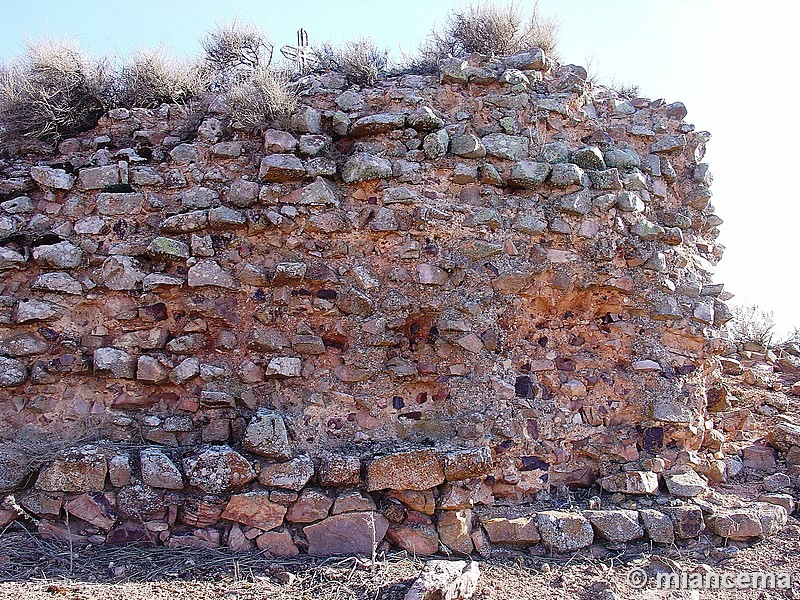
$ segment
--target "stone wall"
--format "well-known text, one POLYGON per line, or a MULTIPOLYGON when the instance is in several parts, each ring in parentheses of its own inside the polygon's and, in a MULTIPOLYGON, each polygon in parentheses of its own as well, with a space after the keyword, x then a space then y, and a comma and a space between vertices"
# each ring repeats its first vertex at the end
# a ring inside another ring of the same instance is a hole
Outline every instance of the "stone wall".
MULTIPOLYGON (((709 135, 686 123, 683 104, 624 97, 589 83, 582 67, 552 66, 541 50, 498 59, 478 55, 443 62, 438 76, 403 75, 360 89, 335 73, 306 77, 299 107, 284 128, 256 135, 237 128, 221 98, 202 98, 186 106, 110 111, 93 131, 62 141, 54 154, 6 153, 0 177, 0 436, 0 491, 15 493, 5 516, 27 515, 43 533, 99 542, 258 546, 278 554, 368 551, 373 535, 424 553, 442 546, 464 553, 503 535, 481 511, 545 500, 553 489, 591 485, 602 476, 609 491, 657 494, 661 469, 709 439, 705 396, 717 373, 713 329, 730 318, 721 286, 711 284, 709 272, 722 253, 703 154, 709 135)), ((540 535, 535 526, 516 523, 522 538, 540 535)))

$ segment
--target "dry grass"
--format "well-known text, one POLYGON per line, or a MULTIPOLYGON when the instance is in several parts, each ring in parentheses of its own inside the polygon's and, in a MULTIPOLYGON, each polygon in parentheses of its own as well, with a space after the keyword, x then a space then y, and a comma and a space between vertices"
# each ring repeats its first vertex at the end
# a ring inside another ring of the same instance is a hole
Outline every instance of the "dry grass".
POLYGON ((357 41, 349 42, 337 47, 326 43, 314 48, 312 61, 316 70, 321 71, 335 71, 345 75, 350 82, 362 85, 372 85, 386 72, 388 64, 388 52, 379 48, 369 37, 357 41))
POLYGON ((197 65, 179 60, 162 48, 137 52, 121 67, 115 78, 114 87, 114 99, 116 105, 129 108, 136 107, 153 108, 165 103, 176 103, 183 102, 199 93, 206 84, 203 75, 197 65))
POLYGON ((460 56, 473 52, 492 55, 506 55, 537 47, 542 49, 549 57, 555 57, 559 24, 555 19, 542 17, 535 2, 529 12, 524 11, 518 2, 505 2, 481 1, 453 11, 441 30, 433 30, 420 50, 422 64, 430 64, 448 56, 460 56))
POLYGON ((93 59, 84 54, 74 42, 59 40, 44 39, 28 43, 24 54, 5 65, 0 73, 0 120, 3 136, 7 141, 22 140, 40 140, 54 143, 63 137, 88 130, 95 126, 110 96, 112 77, 107 61, 93 59))
POLYGON ((298 90, 287 72, 262 67, 255 70, 251 76, 232 85, 227 92, 228 101, 233 119, 242 127, 252 130, 260 130, 270 126, 279 126, 285 123, 289 116, 296 107, 298 90))

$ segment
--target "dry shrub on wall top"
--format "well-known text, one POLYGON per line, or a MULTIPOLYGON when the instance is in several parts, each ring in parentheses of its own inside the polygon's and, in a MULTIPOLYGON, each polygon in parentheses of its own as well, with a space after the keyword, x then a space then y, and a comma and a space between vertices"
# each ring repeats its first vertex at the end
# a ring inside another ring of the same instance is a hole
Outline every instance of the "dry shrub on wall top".
POLYGON ((297 104, 298 89, 288 72, 259 66, 248 78, 240 80, 231 85, 226 94, 232 119, 240 126, 252 130, 261 130, 271 126, 284 126, 297 104))
POLYGON ((733 318, 726 326, 731 339, 740 347, 747 343, 769 348, 773 342, 775 322, 773 312, 761 309, 758 305, 753 304, 749 305, 740 305, 732 307, 733 318))
POLYGON ((221 89, 232 82, 248 78, 258 70, 268 67, 272 60, 273 46, 264 32, 254 25, 234 20, 228 23, 218 25, 200 41, 205 54, 205 63, 210 75, 212 84, 221 89))
POLYGON ((112 86, 112 75, 107 61, 92 59, 82 52, 76 43, 64 40, 43 39, 35 42, 27 42, 24 54, 4 66, 0 75, 0 123, 2 127, 2 137, 7 141, 33 141, 38 140, 54 143, 63 137, 88 130, 95 126, 110 98, 112 86))
POLYGON ((349 82, 361 85, 373 85, 381 75, 386 74, 388 63, 388 52, 377 47, 374 41, 368 38, 364 38, 359 40, 346 43, 340 46, 334 46, 329 43, 324 43, 314 48, 312 62, 316 71, 334 71, 343 74, 349 82))
POLYGON ((195 64, 179 60, 161 48, 146 50, 135 53, 120 69, 115 78, 114 93, 116 105, 130 108, 134 107, 153 108, 165 103, 181 103, 201 92, 207 83, 204 79, 204 72, 195 64))
POLYGON ((473 52, 498 55, 508 55, 535 47, 542 48, 550 58, 557 58, 556 48, 559 25, 555 19, 542 17, 539 13, 537 3, 533 4, 529 11, 524 10, 518 2, 497 2, 486 1, 471 4, 461 9, 454 9, 441 30, 434 29, 420 48, 421 57, 413 62, 419 67, 429 67, 447 56, 461 56, 473 52))

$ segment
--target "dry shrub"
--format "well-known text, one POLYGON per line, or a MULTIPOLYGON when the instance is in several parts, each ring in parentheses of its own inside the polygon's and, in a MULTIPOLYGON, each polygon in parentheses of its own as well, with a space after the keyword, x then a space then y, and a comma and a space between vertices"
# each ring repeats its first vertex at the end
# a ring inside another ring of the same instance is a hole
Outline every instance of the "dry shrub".
POLYGON ((337 47, 327 42, 313 49, 313 58, 314 68, 319 71, 335 71, 341 73, 352 83, 363 85, 373 85, 386 70, 388 63, 388 52, 377 47, 374 41, 366 37, 357 41, 349 42, 337 47))
POLYGON ((283 126, 297 105, 298 89, 286 71, 272 70, 264 66, 256 69, 248 78, 239 80, 228 89, 227 96, 232 118, 246 129, 260 130, 270 126, 283 126))
POLYGON ((110 70, 106 61, 92 59, 83 53, 74 42, 48 39, 28 43, 24 54, 5 65, 0 76, 0 120, 5 140, 30 141, 39 140, 53 143, 66 136, 91 129, 102 114, 110 96, 111 80, 110 70))
POLYGON ((614 83, 611 88, 619 94, 619 95, 628 100, 639 97, 640 91, 639 85, 622 83, 618 84, 614 83))
POLYGON ((732 306, 733 319, 726 326, 732 340, 739 346, 749 343, 769 348, 773 342, 775 324, 773 312, 762 310, 757 304, 732 306))
POLYGON ((272 59, 273 45, 268 39, 265 33, 250 23, 242 23, 235 20, 228 23, 218 25, 200 41, 205 54, 205 62, 212 75, 212 80, 218 87, 227 85, 231 82, 247 78, 254 74, 256 70, 268 67, 272 59))
POLYGON ((460 56, 473 52, 492 55, 507 55, 537 47, 543 49, 548 56, 555 57, 559 25, 555 19, 541 17, 536 2, 527 15, 518 2, 504 2, 482 1, 463 8, 453 10, 441 31, 433 30, 429 37, 420 49, 427 65, 448 56, 460 56))
POLYGON ((120 69, 115 79, 115 101, 117 105, 130 108, 134 107, 153 108, 165 103, 175 103, 182 102, 199 93, 204 85, 202 73, 198 67, 188 62, 183 62, 161 49, 155 49, 137 52, 120 69))

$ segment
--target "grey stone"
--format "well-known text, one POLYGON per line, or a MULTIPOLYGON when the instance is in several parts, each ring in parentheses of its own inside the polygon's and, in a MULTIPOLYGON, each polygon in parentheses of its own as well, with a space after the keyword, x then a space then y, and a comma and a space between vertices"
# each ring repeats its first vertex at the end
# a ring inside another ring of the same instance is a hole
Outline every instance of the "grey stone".
POLYGON ((583 513, 589 520, 599 536, 604 539, 615 542, 627 542, 644 536, 644 531, 639 522, 639 515, 637 511, 631 510, 588 510, 583 513))
POLYGON ((444 120, 435 114, 431 108, 427 106, 422 106, 407 116, 407 122, 408 126, 421 131, 428 131, 441 130, 445 125, 444 120))
POLYGON ((787 522, 787 514, 784 507, 764 502, 755 502, 749 506, 741 508, 719 508, 706 518, 706 526, 712 532, 724 538, 743 541, 759 538, 766 538, 777 534, 783 529, 787 522))
POLYGON ((574 551, 591 545, 594 539, 594 533, 591 523, 585 517, 578 513, 553 510, 538 512, 537 517, 537 526, 542 539, 542 543, 550 550, 561 553, 574 551))
POLYGON ((615 190, 622 189, 623 185, 619 175, 618 169, 612 168, 613 169, 597 170, 588 170, 586 173, 588 174, 592 187, 599 190, 615 190))
POLYGON ((106 221, 101 217, 92 214, 91 216, 85 217, 76 222, 74 226, 74 233, 81 235, 98 235, 103 233, 107 228, 106 221))
MULTIPOLYGON (((676 135, 668 135, 661 138, 651 144, 650 149, 651 153, 665 153, 672 152, 676 150, 682 150, 686 147, 687 139, 684 134, 678 134, 676 135)), ((662 163, 662 171, 664 170, 662 163)))
POLYGON ((208 210, 199 210, 172 216, 165 219, 161 225, 161 230, 170 233, 187 233, 200 230, 208 226, 208 210))
POLYGON ((134 258, 127 256, 115 256, 108 257, 104 262, 97 277, 97 281, 109 289, 114 290, 133 290, 137 288, 145 278, 146 274, 142 269, 141 264, 134 258))
POLYGON ((292 154, 275 154, 264 157, 261 161, 259 171, 259 179, 264 182, 275 182, 279 183, 302 179, 306 176, 306 171, 301 160, 292 154))
POLYGON ((708 486, 705 480, 691 469, 687 468, 685 471, 665 474, 664 478, 667 488, 672 495, 685 498, 700 496, 708 491, 708 486))
POLYGON ((177 490, 183 489, 184 485, 182 476, 178 468, 164 452, 156 448, 148 448, 140 451, 140 459, 142 479, 142 483, 152 488, 157 488, 177 490))
POLYGON ((1 209, 10 214, 27 214, 32 213, 35 209, 33 201, 27 196, 20 196, 0 202, 0 209, 1 209))
POLYGON ((567 187, 573 185, 580 185, 583 177, 583 171, 579 166, 569 163, 558 163, 553 165, 550 175, 550 183, 557 187, 567 187))
POLYGON ((255 182, 242 179, 236 179, 229 187, 225 198, 228 203, 236 207, 241 208, 249 207, 256 203, 260 190, 260 185, 255 182))
POLYGON ((621 211, 626 212, 642 212, 645 208, 645 204, 639 195, 631 191, 622 191, 617 194, 616 201, 617 208, 621 211))
POLYGON ((175 368, 170 371, 169 376, 169 380, 176 385, 180 385, 199 375, 199 362, 196 358, 190 357, 180 362, 175 368))
POLYGON ((287 489, 298 491, 302 490, 308 483, 313 476, 315 471, 313 461, 306 455, 302 455, 285 462, 262 464, 259 474, 259 481, 263 486, 287 489))
POLYGON ((194 210, 208 208, 217 204, 220 196, 216 190, 201 186, 195 186, 177 195, 183 209, 194 210))
POLYGON ((78 189, 83 190, 91 190, 102 189, 120 183, 120 178, 119 167, 115 165, 97 167, 81 169, 78 173, 77 182, 78 189))
POLYGON ((343 180, 347 183, 352 183, 369 180, 380 179, 391 177, 392 173, 392 166, 389 160, 372 155, 368 153, 361 152, 355 154, 348 159, 341 168, 341 175, 343 180))
POLYGON ((532 161, 521 161, 512 165, 510 174, 508 180, 510 185, 517 187, 528 189, 535 189, 542 185, 550 173, 551 169, 551 165, 547 163, 536 162, 532 161))
POLYGON ((137 362, 136 358, 125 351, 109 347, 101 347, 94 351, 94 372, 96 376, 109 378, 134 379, 136 370, 137 362))
POLYGON ((472 134, 466 134, 453 137, 450 142, 450 153, 467 158, 482 158, 486 156, 486 149, 481 140, 472 134))
POLYGON ((201 447, 195 455, 183 459, 184 472, 188 478, 189 485, 196 487, 209 494, 223 494, 235 488, 243 486, 256 478, 256 474, 251 465, 245 458, 229 447, 224 445, 201 447))
POLYGON ((449 147, 450 137, 445 129, 441 129, 438 131, 427 134, 423 141, 423 149, 427 158, 433 160, 440 158, 446 155, 449 147))
POLYGON ((573 151, 570 161, 584 169, 599 170, 604 170, 606 167, 602 153, 599 148, 592 146, 573 151))
POLYGON ((67 269, 79 267, 82 262, 83 253, 81 249, 68 241, 63 241, 55 244, 38 246, 33 249, 33 258, 48 267, 60 269, 67 269))
POLYGON ((210 209, 208 214, 209 222, 209 226, 213 229, 240 228, 244 226, 248 220, 243 212, 224 206, 220 206, 210 209))
POLYGON ((443 60, 439 63, 440 75, 440 79, 442 83, 466 83, 469 78, 469 66, 467 62, 461 58, 451 57, 443 60))
POLYGON ((200 287, 204 286, 219 287, 227 289, 237 289, 238 285, 235 279, 228 273, 222 269, 216 261, 208 259, 200 261, 188 269, 188 286, 195 287, 200 287))
POLYGON ((519 160, 529 157, 529 139, 524 136, 513 136, 499 133, 495 133, 484 136, 481 141, 488 155, 508 160, 519 160))
POLYGON ((287 132, 273 129, 267 129, 264 133, 265 152, 281 154, 289 154, 295 151, 298 142, 296 138, 291 134, 287 132))
POLYGON ((0 339, 0 354, 15 357, 36 355, 45 353, 49 348, 49 343, 39 336, 35 334, 27 332, 19 332, 0 339))
POLYGON ((516 53, 502 59, 506 67, 511 69, 545 71, 549 68, 548 62, 546 57, 544 51, 538 48, 534 48, 529 50, 516 53))
POLYGON ((363 95, 353 91, 347 90, 334 99, 335 102, 342 111, 352 112, 362 110, 365 106, 363 95))
POLYGON ((313 135, 310 134, 301 136, 299 143, 299 150, 301 154, 308 156, 315 156, 330 146, 331 138, 323 135, 313 135))
POLYGON ((12 387, 22 385, 28 378, 28 370, 24 363, 16 359, 0 356, 0 387, 12 387))
POLYGON ((41 320, 44 321, 59 317, 62 313, 62 309, 58 306, 51 303, 37 300, 32 299, 24 299, 20 300, 16 308, 15 315, 15 323, 25 323, 31 321, 41 320))
POLYGON ((586 215, 592 210, 592 197, 589 191, 585 189, 580 190, 563 196, 559 199, 559 206, 562 211, 579 215, 586 215))
POLYGON ((59 272, 43 273, 37 278, 32 287, 36 289, 45 291, 75 295, 81 295, 83 291, 81 284, 67 273, 59 272))
POLYGON ((123 216, 139 214, 141 212, 144 202, 144 196, 140 193, 99 193, 97 197, 97 206, 99 214, 107 216, 123 216))
POLYGON ((515 221, 513 227, 517 231, 533 235, 544 232, 547 227, 547 222, 539 216, 530 214, 520 214, 515 221))
POLYGON ((321 133, 321 114, 319 110, 308 106, 304 106, 297 109, 295 113, 291 115, 289 122, 289 128, 296 133, 304 133, 317 134, 321 133))
POLYGON ((639 516, 644 526, 645 531, 647 535, 653 542, 667 544, 673 544, 675 540, 675 535, 673 523, 669 516, 654 509, 639 509, 639 516))
POLYGON ((192 144, 184 143, 178 145, 170 152, 170 156, 175 163, 185 165, 196 161, 198 157, 198 152, 197 147, 192 144))
POLYGON ((337 194, 337 190, 333 183, 321 177, 317 177, 312 183, 302 188, 300 202, 301 205, 315 206, 339 206, 339 201, 337 194))
POLYGON ((151 167, 137 167, 130 169, 129 175, 131 183, 138 186, 151 186, 156 187, 164 184, 164 179, 158 171, 151 167))
POLYGON ((25 257, 20 253, 5 247, 0 247, 0 270, 19 269, 26 263, 25 257))
POLYGON ((631 169, 641 167, 641 158, 634 150, 624 149, 612 149, 603 153, 605 164, 609 167, 623 169, 631 169))
POLYGON ((539 158, 541 161, 553 164, 564 163, 568 161, 570 154, 569 148, 562 142, 550 142, 541 146, 539 154, 539 158))
MULTIPOLYGON (((29 457, 20 449, 10 444, 0 445, 0 493, 4 494, 16 491, 25 481, 31 473, 31 469, 29 457)), ((0 359, 0 386, 2 386, 3 377, 2 372, 2 362, 0 359)))
POLYGON ((275 378, 285 378, 298 377, 302 375, 302 362, 300 358, 288 357, 274 357, 269 362, 265 370, 265 376, 275 378))
POLYGON ((478 564, 474 562, 455 561, 449 560, 430 560, 425 565, 422 571, 406 593, 403 600, 467 600, 474 595, 480 575, 478 564))
POLYGON ((243 441, 244 447, 255 454, 269 458, 280 460, 291 458, 291 450, 289 445, 287 432, 283 419, 278 413, 264 409, 259 409, 248 424, 243 441))
POLYGON ((69 174, 64 170, 45 166, 33 166, 31 169, 31 178, 43 187, 62 190, 69 190, 74 186, 76 179, 75 175, 69 174))
POLYGON ((381 113, 360 118, 353 123, 350 130, 350 135, 355 136, 373 135, 387 133, 397 129, 402 129, 405 124, 405 115, 402 113, 381 113))
POLYGON ((165 237, 157 237, 153 239, 148 247, 148 252, 154 256, 158 256, 177 259, 188 259, 190 255, 189 246, 181 241, 165 237))

